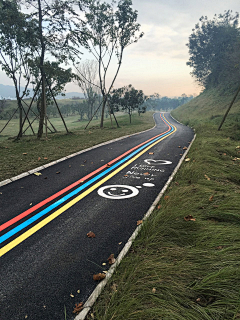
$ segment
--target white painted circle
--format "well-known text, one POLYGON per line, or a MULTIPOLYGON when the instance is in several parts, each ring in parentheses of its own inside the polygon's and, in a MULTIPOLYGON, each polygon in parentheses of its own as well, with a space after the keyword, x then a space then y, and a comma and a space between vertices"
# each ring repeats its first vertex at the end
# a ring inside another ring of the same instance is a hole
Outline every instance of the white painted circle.
POLYGON ((143 186, 148 187, 154 187, 155 185, 151 183, 143 183, 143 186))
POLYGON ((97 191, 100 196, 105 198, 112 199, 124 199, 133 197, 137 195, 138 195, 139 191, 137 188, 131 186, 125 185, 108 185, 110 186, 106 186, 102 187, 97 191))
POLYGON ((167 160, 158 160, 150 159, 146 159, 143 161, 149 165, 168 165, 172 164, 172 162, 167 160))

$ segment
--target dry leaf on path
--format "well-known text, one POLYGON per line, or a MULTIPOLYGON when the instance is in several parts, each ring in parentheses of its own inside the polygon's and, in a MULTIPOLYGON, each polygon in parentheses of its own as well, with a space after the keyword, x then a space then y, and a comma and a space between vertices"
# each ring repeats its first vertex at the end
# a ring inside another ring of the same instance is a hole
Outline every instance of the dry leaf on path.
POLYGON ((35 172, 34 175, 38 176, 43 175, 41 173, 37 172, 35 172))
POLYGON ((107 276, 103 273, 100 273, 93 275, 93 279, 94 281, 98 281, 102 280, 107 276))
POLYGON ((95 238, 96 236, 91 230, 88 234, 87 232, 87 237, 91 238, 95 238))
POLYGON ((186 145, 184 148, 183 146, 183 150, 187 150, 187 149, 186 145))
POLYGON ((188 221, 196 221, 195 217, 194 219, 192 215, 189 215, 183 218, 185 219, 183 220, 188 221))
POLYGON ((81 302, 77 304, 76 302, 73 312, 74 313, 79 313, 83 308, 83 303, 81 302))
POLYGON ((142 174, 144 175, 149 175, 150 173, 149 172, 145 172, 145 173, 142 174))
POLYGON ((185 161, 185 162, 189 162, 191 159, 190 158, 186 158, 185 161))
POLYGON ((160 209, 161 207, 161 205, 159 205, 158 204, 157 209, 160 209))
POLYGON ((111 254, 108 259, 109 265, 111 265, 115 263, 116 259, 114 258, 114 254, 111 254))
POLYGON ((153 155, 155 153, 153 152, 149 152, 150 155, 153 155))
POLYGON ((38 161, 41 160, 41 157, 38 157, 38 161))
POLYGON ((47 160, 49 158, 45 157, 44 156, 44 160, 47 160))
POLYGON ((204 177, 209 181, 211 180, 205 173, 204 177))
POLYGON ((165 196, 164 199, 165 200, 169 200, 169 196, 165 196))
POLYGON ((60 171, 59 171, 57 172, 56 173, 56 174, 60 174, 60 171))
POLYGON ((23 155, 27 155, 27 153, 22 153, 23 155))
POLYGON ((143 223, 143 220, 138 220, 137 222, 137 226, 143 223))

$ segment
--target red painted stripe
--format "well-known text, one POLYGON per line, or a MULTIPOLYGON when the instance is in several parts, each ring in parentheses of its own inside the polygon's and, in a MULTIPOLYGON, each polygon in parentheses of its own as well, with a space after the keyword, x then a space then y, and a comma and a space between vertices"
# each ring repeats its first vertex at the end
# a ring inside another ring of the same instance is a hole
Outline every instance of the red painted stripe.
POLYGON ((53 200, 68 191, 91 177, 97 173, 105 169, 108 165, 109 164, 110 165, 114 163, 125 156, 126 155, 145 144, 161 135, 167 133, 171 128, 165 120, 163 119, 161 113, 160 116, 163 121, 169 128, 168 130, 138 145, 112 160, 107 164, 102 166, 84 177, 58 192, 44 200, 32 207, 17 216, 12 219, 1 225, 0 226, 0 232, 15 223, 22 219, 36 210, 53 200))

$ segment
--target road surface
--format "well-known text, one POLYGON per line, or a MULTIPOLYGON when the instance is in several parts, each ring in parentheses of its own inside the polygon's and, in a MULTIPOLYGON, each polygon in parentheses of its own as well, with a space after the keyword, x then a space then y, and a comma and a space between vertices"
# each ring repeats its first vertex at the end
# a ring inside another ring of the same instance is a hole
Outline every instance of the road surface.
POLYGON ((66 308, 69 320, 74 318, 73 310, 75 303, 85 302, 97 284, 93 279, 93 275, 108 269, 107 260, 111 253, 117 256, 137 226, 137 221, 141 220, 163 187, 191 141, 194 135, 191 129, 176 122, 168 113, 162 114, 156 113, 154 117, 156 124, 154 128, 145 132, 125 138, 80 154, 41 171, 41 175, 32 174, 0 188, 0 320, 18 320, 22 319, 35 320, 57 320, 64 319, 64 309, 66 308), (94 232, 95 238, 87 238, 88 231, 94 232))

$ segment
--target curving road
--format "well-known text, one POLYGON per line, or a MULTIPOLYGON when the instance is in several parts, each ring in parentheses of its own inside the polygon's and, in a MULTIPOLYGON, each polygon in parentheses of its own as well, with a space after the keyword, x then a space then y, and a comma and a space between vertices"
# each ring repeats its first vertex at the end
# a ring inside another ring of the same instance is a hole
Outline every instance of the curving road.
POLYGON ((64 308, 67 309, 68 319, 75 318, 72 312, 75 304, 86 300, 96 286, 92 276, 107 269, 105 265, 110 254, 114 253, 116 257, 135 229, 138 220, 141 220, 164 185, 185 151, 195 134, 191 129, 176 122, 168 113, 162 114, 157 113, 153 116, 157 125, 152 129, 99 147, 58 163, 41 171, 39 176, 33 174, 4 186, 0 190, 0 320, 19 319, 38 320, 57 320, 64 319, 64 308), (86 236, 89 231, 93 231, 97 237, 91 239, 86 236))

